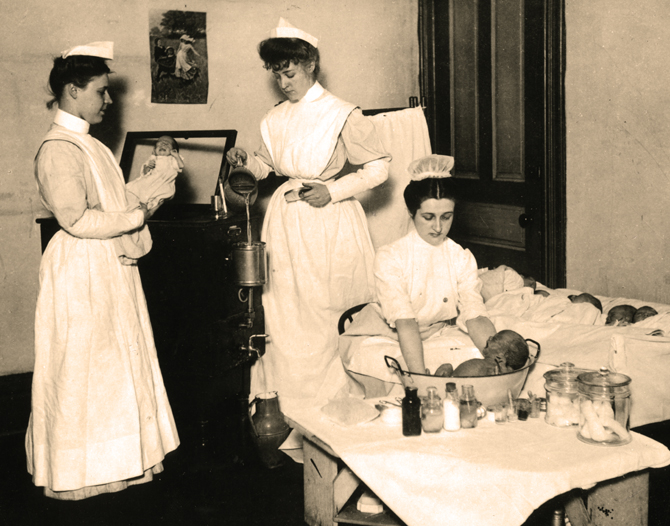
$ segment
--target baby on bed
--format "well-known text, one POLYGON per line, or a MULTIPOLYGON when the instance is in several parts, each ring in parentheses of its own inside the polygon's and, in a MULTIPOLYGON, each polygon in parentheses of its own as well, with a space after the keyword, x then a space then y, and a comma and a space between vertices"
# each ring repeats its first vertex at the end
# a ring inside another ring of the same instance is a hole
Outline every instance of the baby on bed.
POLYGON ((511 330, 502 330, 489 338, 486 346, 482 352, 484 358, 480 359, 476 358, 464 361, 454 370, 452 364, 443 364, 436 371, 435 376, 468 377, 476 377, 496 375, 514 371, 520 369, 526 364, 529 357, 529 351, 528 344, 521 335, 511 330))
POLYGON ((645 306, 637 308, 627 304, 614 306, 609 310, 605 324, 615 326, 625 326, 640 322, 650 317, 657 315, 658 313, 655 309, 649 306, 645 306))
POLYGON ((526 287, 536 290, 537 284, 535 278, 523 276, 510 267, 505 265, 501 265, 493 269, 485 268, 478 270, 479 279, 482 283, 481 294, 485 302, 491 298, 501 293, 520 289, 526 287))
MULTIPOLYGON (((504 292, 514 291, 527 287, 533 290, 535 295, 541 296, 545 298, 551 296, 550 291, 545 289, 537 289, 537 283, 534 278, 520 274, 510 267, 502 265, 492 270, 487 268, 479 270, 479 276, 482 283, 481 293, 484 300, 486 302, 493 297, 504 292)), ((589 303, 595 307, 602 313, 602 304, 597 298, 589 293, 585 292, 577 295, 570 295, 566 298, 573 304, 589 303)))

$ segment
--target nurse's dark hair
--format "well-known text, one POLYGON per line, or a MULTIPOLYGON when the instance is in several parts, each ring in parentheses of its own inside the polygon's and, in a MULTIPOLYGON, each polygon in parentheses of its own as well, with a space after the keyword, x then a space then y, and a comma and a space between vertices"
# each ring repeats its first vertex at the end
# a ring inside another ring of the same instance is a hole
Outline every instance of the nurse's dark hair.
POLYGON ((49 76, 48 86, 53 98, 47 102, 47 108, 51 109, 55 103, 59 101, 63 95, 64 89, 67 84, 71 83, 80 88, 85 88, 92 79, 101 75, 110 73, 110 69, 103 58, 90 56, 74 55, 64 59, 59 56, 54 59, 54 64, 49 76))
POLYGON ((448 199, 457 202, 458 193, 455 182, 451 177, 447 178, 433 178, 429 177, 418 181, 411 181, 404 190, 404 200, 411 216, 414 217, 423 202, 429 199, 448 199))
POLYGON ((302 39, 292 38, 270 38, 261 42, 258 47, 258 51, 266 69, 274 71, 278 71, 289 66, 290 63, 306 65, 311 62, 314 62, 313 78, 316 79, 320 70, 320 57, 318 49, 302 39))

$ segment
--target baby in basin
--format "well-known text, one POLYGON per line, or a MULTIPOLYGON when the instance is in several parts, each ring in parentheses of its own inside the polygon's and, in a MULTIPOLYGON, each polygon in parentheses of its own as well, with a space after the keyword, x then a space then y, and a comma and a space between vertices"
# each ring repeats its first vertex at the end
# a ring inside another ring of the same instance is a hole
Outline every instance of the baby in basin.
POLYGON ((529 351, 528 344, 521 335, 511 330, 502 330, 489 338, 482 354, 485 358, 476 358, 465 361, 455 368, 450 364, 443 364, 436 370, 436 376, 470 377, 489 376, 510 372, 520 369, 526 364, 529 357, 529 351))

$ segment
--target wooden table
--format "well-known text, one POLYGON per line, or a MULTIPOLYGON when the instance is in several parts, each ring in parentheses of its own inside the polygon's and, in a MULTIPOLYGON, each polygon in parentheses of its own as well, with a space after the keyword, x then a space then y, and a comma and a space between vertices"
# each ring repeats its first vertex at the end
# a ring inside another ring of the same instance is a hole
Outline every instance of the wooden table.
MULTIPOLYGON (((405 523, 393 513, 394 502, 382 513, 374 515, 359 512, 356 508, 356 501, 364 485, 359 477, 342 459, 330 445, 315 433, 313 424, 299 415, 289 414, 286 418, 287 423, 303 435, 304 475, 304 496, 305 522, 311 526, 332 526, 336 524, 352 524, 393 526, 413 523, 412 519, 405 516, 405 523)), ((648 488, 649 480, 648 469, 643 469, 613 479, 600 481, 595 486, 585 490, 576 488, 563 494, 561 498, 567 514, 573 526, 646 526, 648 515, 648 488)), ((595 446, 594 453, 602 449, 595 446)))

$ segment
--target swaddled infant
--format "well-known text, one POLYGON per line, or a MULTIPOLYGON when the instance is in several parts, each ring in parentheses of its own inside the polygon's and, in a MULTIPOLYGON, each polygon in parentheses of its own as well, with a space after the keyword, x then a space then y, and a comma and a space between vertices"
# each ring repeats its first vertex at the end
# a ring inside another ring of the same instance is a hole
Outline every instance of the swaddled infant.
POLYGON ((627 326, 641 321, 647 318, 657 315, 658 313, 655 309, 649 306, 644 306, 637 309, 629 304, 613 306, 608 313, 605 325, 622 326, 627 326))
POLYGON ((523 367, 527 362, 529 355, 528 344, 520 334, 510 330, 503 330, 488 339, 487 344, 482 353, 484 357, 467 360, 454 369, 451 364, 443 364, 436 370, 436 376, 470 377, 491 376, 514 371, 523 367))
POLYGON ((635 313, 633 319, 633 323, 637 323, 646 319, 650 317, 658 315, 658 311, 650 306, 643 306, 638 308, 635 313))

